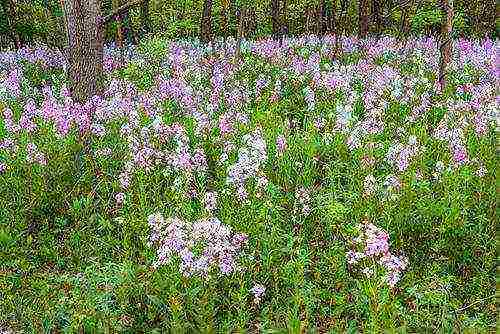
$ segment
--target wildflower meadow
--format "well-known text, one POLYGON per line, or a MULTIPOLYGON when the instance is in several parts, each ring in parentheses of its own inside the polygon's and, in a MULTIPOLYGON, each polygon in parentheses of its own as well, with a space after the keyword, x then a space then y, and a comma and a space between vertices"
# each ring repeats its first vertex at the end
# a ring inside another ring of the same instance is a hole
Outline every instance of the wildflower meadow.
POLYGON ((439 44, 434 37, 413 37, 404 41, 388 36, 360 39, 356 36, 306 35, 282 39, 228 40, 204 44, 192 39, 167 39, 157 35, 120 48, 111 43, 104 48, 104 92, 82 103, 74 99, 69 88, 65 55, 55 47, 39 46, 0 52, 0 329, 32 333, 358 333, 494 332, 496 327, 496 252, 497 204, 498 40, 455 38, 445 87, 438 86, 439 44))

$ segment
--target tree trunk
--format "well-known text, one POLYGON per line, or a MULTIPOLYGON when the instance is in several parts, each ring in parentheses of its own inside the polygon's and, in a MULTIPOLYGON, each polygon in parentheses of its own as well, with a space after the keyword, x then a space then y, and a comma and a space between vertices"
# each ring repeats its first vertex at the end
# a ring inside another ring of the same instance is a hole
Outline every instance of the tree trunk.
POLYGON ((381 0, 372 0, 372 4, 373 20, 375 27, 375 34, 377 38, 379 37, 382 31, 381 22, 381 6, 380 4, 381 0))
POLYGON ((330 34, 334 34, 335 33, 337 24, 336 23, 336 16, 337 2, 336 0, 332 0, 332 4, 330 9, 327 13, 327 19, 328 25, 327 29, 330 34))
POLYGON ((201 34, 201 40, 206 43, 212 40, 212 22, 211 18, 212 6, 212 0, 206 0, 204 1, 203 10, 200 30, 201 34))
MULTIPOLYGON (((115 21, 117 25, 116 45, 120 48, 124 47, 123 46, 123 39, 122 20, 122 15, 120 14, 116 16, 115 17, 115 21)), ((115 11, 119 6, 119 0, 113 0, 112 3, 112 10, 115 11)))
POLYGON ((339 29, 338 30, 339 34, 344 34, 344 35, 348 33, 347 21, 348 17, 348 7, 349 3, 348 0, 341 0, 341 9, 342 11, 341 16, 341 20, 342 24, 340 25, 339 23, 338 27, 339 29))
POLYGON ((228 34, 228 27, 227 14, 228 4, 228 0, 222 0, 221 15, 222 26, 224 42, 226 41, 228 34))
POLYGON ((279 0, 271 0, 271 11, 272 27, 273 37, 274 39, 278 39, 279 31, 279 0))
POLYGON ((309 4, 306 8, 306 21, 305 28, 306 34, 308 34, 310 33, 311 17, 311 11, 310 6, 309 4))
POLYGON ((146 34, 150 32, 149 10, 149 0, 145 0, 141 5, 141 18, 142 28, 143 34, 146 34))
POLYGON ((99 0, 64 0, 65 15, 65 19, 67 27, 68 47, 67 53, 68 63, 68 72, 70 84, 70 90, 75 101, 84 102, 93 96, 101 93, 103 72, 103 40, 101 22, 101 9, 99 0))
POLYGON ((247 6, 243 5, 242 4, 241 9, 237 10, 239 11, 238 16, 239 21, 238 24, 238 32, 237 30, 238 37, 235 54, 235 62, 236 64, 239 59, 241 54, 241 44, 244 34, 245 21, 246 13, 246 7, 247 6))
POLYGON ((442 27, 442 32, 440 44, 440 53, 439 72, 438 81, 440 90, 443 91, 446 85, 447 75, 447 66, 451 59, 452 51, 452 28, 454 11, 453 10, 453 0, 441 0, 441 5, 442 9, 446 16, 446 19, 442 27))
POLYGON ((282 14, 282 20, 280 29, 281 31, 281 43, 288 34, 288 28, 287 9, 287 0, 283 0, 281 12, 282 14))
POLYGON ((17 17, 15 0, 7 0, 8 4, 4 7, 7 18, 8 23, 11 37, 14 43, 15 48, 18 49, 22 47, 22 40, 20 36, 17 31, 16 24, 17 17))
POLYGON ((366 38, 368 33, 369 27, 369 14, 368 1, 366 0, 358 0, 359 22, 359 38, 366 38))
POLYGON ((252 36, 256 34, 255 33, 257 25, 257 19, 255 11, 255 8, 252 7, 251 9, 247 10, 248 12, 248 16, 249 26, 247 32, 248 34, 252 36))
POLYGON ((406 38, 408 35, 408 33, 410 25, 410 15, 411 9, 413 6, 413 1, 409 0, 411 1, 407 1, 403 6, 402 11, 403 11, 402 16, 400 32, 402 38, 406 38))
POLYGON ((327 31, 328 29, 328 21, 326 4, 326 0, 321 0, 320 5, 320 33, 322 37, 327 31))

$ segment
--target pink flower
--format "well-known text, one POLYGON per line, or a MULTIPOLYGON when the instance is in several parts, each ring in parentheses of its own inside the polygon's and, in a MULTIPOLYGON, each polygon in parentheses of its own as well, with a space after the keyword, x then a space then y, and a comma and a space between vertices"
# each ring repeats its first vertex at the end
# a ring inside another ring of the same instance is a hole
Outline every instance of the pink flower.
POLYGON ((211 211, 215 210, 217 203, 217 194, 214 192, 207 192, 204 197, 204 200, 203 200, 205 207, 207 211, 211 211))
POLYGON ((121 192, 115 195, 115 201, 118 206, 121 206, 124 202, 125 198, 125 194, 121 192))
POLYGON ((254 296, 254 300, 257 304, 261 299, 261 298, 264 294, 266 290, 265 286, 264 286, 261 284, 256 284, 252 287, 251 292, 252 292, 254 296))
POLYGON ((286 138, 283 136, 285 135, 279 135, 276 140, 277 152, 278 150, 279 155, 283 154, 287 147, 287 145, 286 138))
POLYGON ((456 145, 452 147, 453 155, 453 159, 456 164, 460 166, 468 162, 468 157, 467 152, 464 146, 460 145, 456 145))

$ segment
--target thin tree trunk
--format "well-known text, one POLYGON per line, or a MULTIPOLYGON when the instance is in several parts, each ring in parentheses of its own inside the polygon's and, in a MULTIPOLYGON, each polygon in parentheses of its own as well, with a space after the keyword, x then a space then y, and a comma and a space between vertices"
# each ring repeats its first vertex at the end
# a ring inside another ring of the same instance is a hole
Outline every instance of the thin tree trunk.
POLYGON ((282 17, 281 28, 280 27, 281 33, 281 42, 283 42, 283 40, 288 34, 288 18, 287 14, 288 10, 287 9, 287 0, 283 0, 281 12, 282 13, 282 17))
POLYGON ((16 49, 20 49, 22 46, 22 39, 18 33, 16 27, 17 15, 16 8, 16 4, 15 0, 7 0, 8 4, 4 7, 6 14, 9 26, 10 34, 14 43, 16 49))
POLYGON ((369 14, 368 1, 366 0, 360 0, 358 1, 359 21, 359 38, 366 38, 368 33, 369 27, 369 14))
POLYGON ((342 11, 341 16, 341 20, 342 24, 338 26, 339 30, 338 28, 339 35, 340 34, 346 35, 348 32, 347 22, 348 16, 348 7, 349 3, 348 0, 341 0, 341 9, 342 11))
MULTIPOLYGON (((82 104, 89 100, 93 96, 101 94, 102 90, 103 68, 103 39, 102 18, 100 4, 100 0, 64 0, 64 12, 68 42, 67 56, 69 83, 69 87, 73 100, 82 104)), ((90 136, 85 135, 84 137, 79 137, 79 141, 82 145, 80 150, 75 155, 75 160, 79 170, 82 172, 80 163, 85 155, 91 163, 94 177, 93 184, 98 184, 95 175, 99 174, 91 148, 92 145, 90 136)), ((92 121, 93 115, 89 115, 92 121)), ((91 192, 96 192, 94 188, 91 192)))
POLYGON ((452 48, 452 28, 454 11, 453 10, 453 0, 441 0, 441 5, 442 9, 446 16, 446 19, 442 27, 442 32, 440 44, 440 52, 439 73, 438 80, 439 86, 441 91, 443 91, 446 85, 447 77, 447 65, 451 62, 452 48))
POLYGON ((146 34, 150 32, 150 28, 149 11, 149 0, 145 0, 141 5, 141 19, 143 34, 146 34))
POLYGON ((401 24, 400 33, 403 39, 405 39, 408 35, 409 28, 410 26, 410 21, 409 23, 411 9, 413 6, 413 1, 409 0, 403 5, 402 12, 403 10, 401 24))
POLYGON ((381 22, 381 14, 380 12, 381 8, 380 1, 382 0, 372 0, 372 4, 373 20, 375 27, 375 34, 377 38, 379 37, 382 31, 381 22))
POLYGON ((320 3, 320 24, 321 30, 320 32, 323 37, 326 32, 327 32, 328 28, 328 20, 327 13, 326 0, 322 0, 320 3))
POLYGON ((257 19, 254 6, 250 9, 246 11, 248 12, 247 18, 248 16, 249 26, 247 32, 248 35, 254 36, 256 31, 257 23, 257 19))
POLYGON ((74 100, 81 102, 85 102, 93 96, 101 93, 102 87, 101 83, 103 75, 103 40, 101 22, 101 14, 100 1, 96 0, 65 0, 65 18, 67 27, 68 47, 67 58, 68 56, 68 70, 70 85, 70 90, 74 100))
POLYGON ((330 34, 334 34, 336 30, 336 16, 337 2, 336 0, 332 0, 332 4, 330 9, 327 13, 327 17, 328 27, 327 29, 330 34))
POLYGON ((243 4, 239 10, 238 17, 239 20, 238 25, 238 37, 235 54, 235 63, 237 63, 240 58, 241 54, 241 44, 244 34, 245 21, 246 13, 246 6, 243 4))
POLYGON ((311 17, 311 13, 310 6, 309 4, 306 8, 306 24, 305 26, 306 34, 308 34, 310 33, 311 17))
POLYGON ((279 0, 271 0, 271 11, 272 27, 273 37, 274 39, 278 39, 279 31, 279 0))
POLYGON ((212 0, 205 0, 204 2, 202 16, 200 31, 201 33, 201 40, 206 43, 212 40, 212 22, 211 18, 212 6, 212 0))
POLYGON ((228 25, 227 14, 228 4, 228 0, 222 0, 221 17, 222 24, 223 36, 224 42, 226 41, 228 34, 228 25))
MULTIPOLYGON (((119 48, 123 48, 123 39, 122 20, 122 15, 120 14, 115 16, 115 21, 117 25, 116 39, 116 43, 119 48)), ((112 11, 115 11, 118 7, 119 9, 119 0, 113 0, 112 3, 112 11)))

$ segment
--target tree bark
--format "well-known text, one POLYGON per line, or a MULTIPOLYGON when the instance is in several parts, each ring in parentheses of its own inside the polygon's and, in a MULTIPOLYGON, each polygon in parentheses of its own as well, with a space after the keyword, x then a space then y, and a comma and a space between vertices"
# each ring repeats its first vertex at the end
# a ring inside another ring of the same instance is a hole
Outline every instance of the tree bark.
POLYGON ((4 8, 9 26, 10 34, 12 39, 14 43, 15 48, 18 49, 22 47, 22 39, 18 33, 17 31, 16 22, 17 18, 16 5, 15 0, 7 0, 6 2, 8 3, 4 8))
POLYGON ((228 0, 222 0, 221 15, 222 26, 223 34, 224 41, 226 41, 228 34, 228 25, 227 14, 228 4, 228 0))
POLYGON ((366 38, 368 33, 369 27, 369 12, 368 1, 366 0, 358 0, 359 22, 359 38, 366 38))
POLYGON ((101 93, 102 85, 101 85, 103 70, 103 39, 101 25, 101 14, 100 1, 96 0, 64 0, 65 12, 65 18, 67 27, 68 47, 67 53, 68 63, 68 72, 70 84, 70 90, 75 101, 84 102, 93 96, 101 93))
POLYGON ((149 0, 145 0, 141 5, 141 19, 143 34, 146 34, 150 32, 150 28, 149 11, 149 0))
POLYGON ((238 30, 237 35, 238 33, 238 38, 235 53, 235 64, 240 59, 241 53, 241 43, 244 35, 244 31, 246 14, 246 6, 243 4, 239 10, 238 20, 239 18, 238 26, 238 30))
POLYGON ((306 21, 305 28, 306 34, 308 34, 310 33, 311 17, 311 9, 310 5, 307 5, 306 10, 306 21))
POLYGON ((339 34, 347 34, 348 32, 347 24, 348 12, 348 8, 349 4, 348 0, 341 0, 340 5, 341 3, 341 10, 342 10, 340 22, 341 20, 342 24, 339 24, 338 29, 339 34))
POLYGON ((321 20, 320 27, 320 33, 322 36, 327 32, 328 28, 328 22, 327 11, 326 0, 321 0, 320 5, 320 22, 321 20))
POLYGON ((400 33, 403 39, 407 37, 408 35, 410 24, 410 13, 413 6, 413 0, 408 0, 402 4, 402 17, 401 24, 400 33))
POLYGON ((337 24, 336 23, 336 18, 337 2, 336 0, 332 0, 332 4, 330 9, 327 13, 327 20, 328 24, 327 31, 331 34, 335 33, 337 24))
POLYGON ((206 43, 212 40, 212 22, 211 18, 212 6, 212 0, 205 0, 204 2, 200 30, 201 33, 200 40, 206 43))
POLYGON ((374 26, 375 30, 375 34, 377 38, 379 37, 382 31, 381 20, 381 3, 380 5, 381 0, 372 0, 372 9, 374 26))
POLYGON ((442 32, 440 44, 440 53, 439 72, 438 81, 440 90, 443 91, 446 85, 447 77, 447 66, 451 60, 452 50, 452 28, 454 11, 453 8, 453 0, 441 0, 441 8, 446 15, 446 19, 442 27, 442 32))
POLYGON ((287 0, 283 0, 281 12, 282 13, 281 28, 280 26, 281 36, 281 43, 288 34, 288 23, 287 14, 288 10, 287 9, 287 0))
POLYGON ((249 25, 247 32, 250 35, 255 35, 256 28, 257 26, 257 16, 256 18, 255 8, 254 9, 253 7, 247 10, 248 14, 248 16, 247 14, 249 25))
MULTIPOLYGON (((116 39, 116 43, 119 48, 122 48, 123 44, 123 37, 122 22, 122 18, 121 14, 114 16, 115 21, 117 25, 116 39)), ((119 9, 119 0, 113 0, 112 3, 112 10, 115 11, 118 7, 119 9)))
POLYGON ((274 39, 278 39, 280 27, 279 26, 279 0, 271 0, 271 9, 272 29, 273 37, 274 39))

